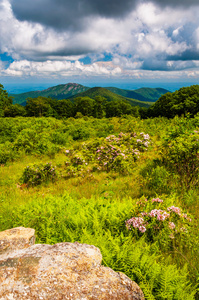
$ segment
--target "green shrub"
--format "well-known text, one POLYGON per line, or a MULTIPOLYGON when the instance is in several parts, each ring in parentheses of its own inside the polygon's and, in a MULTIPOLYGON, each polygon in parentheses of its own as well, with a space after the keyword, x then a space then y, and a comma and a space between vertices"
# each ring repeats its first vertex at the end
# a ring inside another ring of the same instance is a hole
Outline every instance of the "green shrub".
POLYGON ((172 189, 171 180, 171 175, 164 165, 161 165, 161 162, 157 160, 152 160, 154 161, 148 161, 146 165, 141 169, 140 174, 142 177, 142 189, 144 190, 144 194, 148 193, 152 194, 153 192, 153 196, 154 196, 158 194, 167 194, 171 193, 172 189))
POLYGON ((9 142, 4 143, 6 144, 0 144, 0 164, 5 164, 9 161, 11 161, 15 159, 18 155, 17 154, 12 148, 12 144, 9 142))
POLYGON ((163 164, 170 170, 174 172, 180 176, 181 185, 185 185, 186 188, 189 188, 194 185, 198 184, 199 180, 198 174, 199 172, 199 131, 193 131, 192 133, 182 134, 177 133, 173 132, 166 137, 164 142, 162 146, 163 146, 161 155, 163 164))
POLYGON ((24 169, 23 174, 21 180, 22 183, 27 184, 27 186, 35 186, 40 184, 44 182, 50 181, 54 181, 56 179, 57 175, 56 169, 51 163, 47 163, 44 165, 36 165, 28 166, 24 169))

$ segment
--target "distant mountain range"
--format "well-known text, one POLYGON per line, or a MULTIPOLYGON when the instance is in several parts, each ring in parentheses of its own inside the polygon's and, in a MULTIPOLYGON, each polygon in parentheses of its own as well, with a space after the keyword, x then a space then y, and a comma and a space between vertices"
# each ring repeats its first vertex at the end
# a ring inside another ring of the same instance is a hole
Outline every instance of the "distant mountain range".
POLYGON ((27 98, 36 98, 40 96, 44 97, 48 97, 59 100, 64 99, 69 99, 72 101, 78 97, 89 97, 93 99, 97 96, 101 96, 107 99, 107 101, 119 100, 123 100, 128 101, 131 105, 135 106, 148 107, 154 102, 158 100, 161 96, 169 91, 165 89, 159 88, 142 88, 135 90, 129 90, 121 89, 113 87, 109 87, 105 88, 99 87, 90 88, 79 84, 73 83, 69 83, 67 84, 63 84, 51 87, 47 89, 40 91, 32 91, 24 93, 16 94, 8 94, 13 97, 13 103, 16 103, 24 105, 27 98))

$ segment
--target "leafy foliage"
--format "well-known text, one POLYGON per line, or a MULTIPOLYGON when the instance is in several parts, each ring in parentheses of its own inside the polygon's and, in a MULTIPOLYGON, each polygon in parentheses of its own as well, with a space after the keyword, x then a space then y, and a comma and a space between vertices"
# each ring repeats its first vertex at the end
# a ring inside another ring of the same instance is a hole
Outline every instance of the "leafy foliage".
MULTIPOLYGON (((112 268, 117 271, 123 272, 138 283, 144 292, 146 299, 169 299, 194 300, 195 289, 189 285, 188 276, 186 265, 181 271, 174 265, 167 264, 164 260, 159 258, 153 248, 142 239, 138 241, 128 236, 128 232, 124 225, 124 221, 132 205, 129 201, 108 200, 100 198, 96 199, 82 199, 78 201, 66 194, 61 197, 48 196, 44 198, 37 198, 30 200, 32 201, 10 211, 10 219, 0 218, 3 222, 1 228, 21 226, 36 228, 37 243, 45 243, 52 244, 65 241, 69 242, 73 242, 77 241, 83 243, 93 244, 101 249, 103 257, 103 264, 112 268)), ((4 210, 4 216, 8 211, 4 210)))
MULTIPOLYGON (((198 269, 198 233, 197 221, 199 197, 198 176, 196 171, 191 181, 187 183, 185 173, 192 169, 187 169, 187 157, 190 165, 197 166, 198 148, 199 115, 192 118, 177 117, 169 119, 163 117, 142 120, 132 116, 106 118, 99 114, 97 118, 83 116, 79 111, 79 117, 60 120, 51 117, 1 118, 0 127, 0 230, 20 226, 36 228, 37 242, 52 244, 65 241, 72 242, 77 241, 95 245, 101 249, 103 256, 103 264, 126 274, 140 285, 144 292, 146 299, 193 299, 197 299, 196 288, 198 269), (143 218, 146 224, 146 231, 142 232, 131 223, 132 230, 128 231, 124 223, 131 218, 143 218), (170 215, 163 222, 164 212, 170 215), (184 169, 180 173, 176 163, 184 169), (157 202, 163 198, 165 202, 157 202), (147 213, 143 217, 140 213, 147 213)), ((103 99, 99 98, 97 112, 104 111, 103 99)), ((52 105, 57 104, 56 99, 52 105)))
POLYGON ((0 84, 0 117, 3 117, 4 115, 4 110, 11 105, 12 105, 12 97, 8 96, 8 94, 6 90, 5 91, 3 85, 0 84))
POLYGON ((23 174, 21 180, 22 184, 26 184, 28 186, 35 186, 40 184, 44 182, 53 181, 55 180, 57 176, 56 169, 51 163, 47 163, 44 165, 35 165, 28 166, 24 169, 23 174))
POLYGON ((199 112, 199 85, 194 85, 190 87, 184 87, 177 91, 173 93, 167 93, 160 97, 158 101, 153 104, 149 110, 149 116, 164 116, 170 118, 175 117, 177 114, 178 116, 190 114, 192 117, 199 112))
POLYGON ((170 170, 176 172, 180 176, 181 184, 186 186, 188 189, 192 186, 197 184, 199 179, 198 175, 199 171, 199 131, 194 131, 190 133, 182 132, 184 133, 179 134, 179 132, 175 132, 173 131, 165 137, 162 147, 162 161, 165 166, 170 170))

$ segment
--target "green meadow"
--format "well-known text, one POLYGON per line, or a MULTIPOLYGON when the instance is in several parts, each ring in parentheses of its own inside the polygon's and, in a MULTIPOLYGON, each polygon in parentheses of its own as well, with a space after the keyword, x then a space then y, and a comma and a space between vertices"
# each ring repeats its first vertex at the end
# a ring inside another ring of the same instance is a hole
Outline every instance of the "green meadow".
POLYGON ((171 119, 160 117, 143 120, 130 116, 98 119, 91 117, 70 118, 61 120, 48 117, 35 118, 31 117, 1 118, 0 129, 0 231, 19 226, 30 227, 36 229, 36 243, 80 242, 94 245, 100 248, 103 256, 103 265, 124 273, 139 284, 143 291, 146 299, 168 299, 185 300, 198 299, 198 248, 199 182, 199 114, 192 117, 175 117, 171 119))

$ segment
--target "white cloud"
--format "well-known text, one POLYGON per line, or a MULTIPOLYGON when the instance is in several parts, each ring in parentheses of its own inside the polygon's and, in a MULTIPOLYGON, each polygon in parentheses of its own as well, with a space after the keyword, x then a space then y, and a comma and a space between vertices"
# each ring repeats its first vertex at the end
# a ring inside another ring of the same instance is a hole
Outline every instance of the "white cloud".
POLYGON ((142 68, 157 70, 161 67, 167 71, 171 71, 198 68, 198 64, 192 60, 191 56, 194 51, 199 53, 199 8, 174 8, 167 7, 162 9, 151 2, 141 4, 135 9, 124 17, 120 18, 93 16, 87 19, 87 27, 79 31, 62 30, 59 31, 41 24, 17 20, 13 14, 9 0, 0 0, 0 49, 2 53, 6 52, 15 59, 7 69, 1 62, 1 76, 37 76, 41 77, 60 76, 124 76, 135 78, 147 77, 149 73, 142 68), (91 63, 86 65, 77 60, 88 55, 91 59, 91 63), (189 62, 182 61, 181 56, 184 53, 188 53, 189 62), (105 53, 110 53, 112 62, 105 62, 105 53), (191 30, 186 31, 187 24, 191 24, 191 30))
POLYGON ((16 61, 10 64, 9 68, 8 68, 2 72, 8 76, 40 76, 38 77, 53 76, 61 77, 68 76, 75 76, 83 74, 85 76, 105 75, 106 76, 121 74, 121 70, 118 66, 114 66, 111 62, 97 62, 89 65, 85 65, 77 61, 73 62, 65 61, 56 61, 36 62, 32 62, 25 60, 20 61, 16 61))

